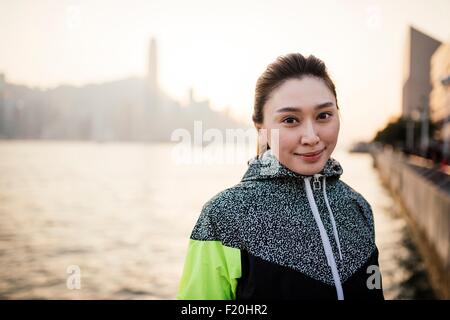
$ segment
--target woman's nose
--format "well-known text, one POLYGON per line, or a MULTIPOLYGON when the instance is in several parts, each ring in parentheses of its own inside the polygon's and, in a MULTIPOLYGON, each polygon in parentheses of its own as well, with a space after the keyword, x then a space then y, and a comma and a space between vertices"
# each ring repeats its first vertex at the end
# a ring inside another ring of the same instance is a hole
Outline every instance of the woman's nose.
POLYGON ((301 137, 301 142, 302 144, 313 145, 317 144, 320 140, 316 132, 313 124, 309 121, 305 123, 305 127, 306 126, 301 137))

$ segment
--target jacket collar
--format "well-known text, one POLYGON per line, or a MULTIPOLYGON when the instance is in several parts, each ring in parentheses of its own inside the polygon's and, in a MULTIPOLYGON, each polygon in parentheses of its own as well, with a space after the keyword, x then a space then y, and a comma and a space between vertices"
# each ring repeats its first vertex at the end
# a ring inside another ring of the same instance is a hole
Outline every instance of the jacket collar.
POLYGON ((328 177, 339 177, 343 174, 343 169, 338 161, 331 157, 327 161, 322 169, 319 173, 312 175, 303 175, 295 172, 289 169, 279 162, 279 160, 273 155, 271 148, 259 156, 255 156, 248 161, 248 168, 241 181, 268 179, 290 177, 302 179, 318 175, 328 177))

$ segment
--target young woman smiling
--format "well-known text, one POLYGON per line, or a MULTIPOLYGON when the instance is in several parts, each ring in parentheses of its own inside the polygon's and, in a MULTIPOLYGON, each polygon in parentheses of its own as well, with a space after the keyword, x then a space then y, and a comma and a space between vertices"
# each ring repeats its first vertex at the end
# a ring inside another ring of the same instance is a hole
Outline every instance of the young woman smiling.
POLYGON ((343 170, 339 162, 331 157, 337 143, 340 125, 336 90, 323 62, 314 56, 305 57, 297 52, 281 56, 268 66, 256 83, 253 121, 259 135, 258 154, 248 162, 249 166, 239 183, 220 192, 206 202, 191 234, 183 272, 177 295, 178 299, 384 299, 378 263, 378 250, 375 243, 374 223, 370 204, 357 192, 340 179, 343 170))

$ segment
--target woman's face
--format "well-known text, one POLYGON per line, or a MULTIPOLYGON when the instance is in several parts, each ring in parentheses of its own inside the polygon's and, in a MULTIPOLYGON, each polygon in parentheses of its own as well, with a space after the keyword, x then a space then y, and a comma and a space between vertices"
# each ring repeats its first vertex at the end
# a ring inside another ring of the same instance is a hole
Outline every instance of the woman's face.
POLYGON ((262 124, 254 124, 259 129, 267 129, 261 132, 276 156, 281 163, 294 172, 305 175, 312 175, 321 171, 334 150, 337 142, 340 125, 339 116, 335 97, 331 91, 320 78, 306 76, 300 79, 289 79, 272 92, 270 97, 264 106, 263 114, 264 120, 262 124), (278 154, 272 138, 277 136, 272 134, 273 129, 278 129, 278 154), (309 156, 305 154, 321 152, 317 155, 309 156))

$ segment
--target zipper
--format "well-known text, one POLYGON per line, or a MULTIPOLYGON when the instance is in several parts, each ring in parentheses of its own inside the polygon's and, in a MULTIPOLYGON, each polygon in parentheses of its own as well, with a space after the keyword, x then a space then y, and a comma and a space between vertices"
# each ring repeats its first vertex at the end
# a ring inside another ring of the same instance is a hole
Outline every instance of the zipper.
MULTIPOLYGON (((310 208, 313 214, 316 224, 318 228, 327 262, 331 270, 332 275, 336 290, 338 300, 344 300, 344 295, 339 273, 331 244, 329 238, 322 221, 320 217, 319 211, 317 207, 311 187, 310 182, 311 178, 309 177, 304 179, 305 186, 306 188, 306 192, 310 208)), ((315 174, 313 184, 314 186, 317 180, 319 188, 320 190, 320 184, 319 177, 323 175, 320 174, 315 174)))
POLYGON ((323 176, 322 175, 318 173, 316 174, 314 174, 313 187, 314 190, 320 190, 321 188, 321 183, 319 177, 323 176))

